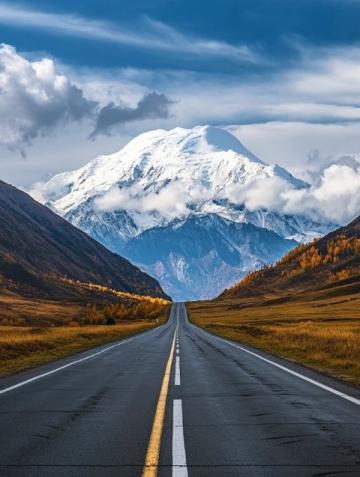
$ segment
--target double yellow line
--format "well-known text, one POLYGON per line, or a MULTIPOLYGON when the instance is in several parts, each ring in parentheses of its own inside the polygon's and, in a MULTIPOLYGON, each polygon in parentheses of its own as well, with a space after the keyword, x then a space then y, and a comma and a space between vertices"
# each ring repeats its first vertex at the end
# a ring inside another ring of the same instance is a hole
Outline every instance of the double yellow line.
POLYGON ((166 366, 161 388, 157 405, 151 434, 148 446, 145 463, 143 468, 142 477, 157 477, 162 433, 169 385, 174 354, 175 346, 175 340, 177 335, 178 327, 176 327, 168 360, 166 366))

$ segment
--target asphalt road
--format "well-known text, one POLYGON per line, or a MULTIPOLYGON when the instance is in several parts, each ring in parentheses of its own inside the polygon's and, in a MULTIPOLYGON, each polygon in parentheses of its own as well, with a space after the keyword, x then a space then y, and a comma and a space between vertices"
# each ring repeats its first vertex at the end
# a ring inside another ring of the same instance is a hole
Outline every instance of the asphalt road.
POLYGON ((169 322, 160 328, 112 345, 106 345, 10 378, 0 380, 0 476, 59 476, 63 477, 122 476, 137 476, 142 474, 149 451, 152 432, 159 436, 159 458, 158 469, 152 467, 153 475, 181 477, 188 476, 257 476, 360 476, 360 392, 354 388, 265 353, 212 336, 187 322, 184 304, 174 304, 169 322), (165 413, 161 421, 161 403, 165 404, 165 413), (160 389, 165 397, 159 400, 160 389))

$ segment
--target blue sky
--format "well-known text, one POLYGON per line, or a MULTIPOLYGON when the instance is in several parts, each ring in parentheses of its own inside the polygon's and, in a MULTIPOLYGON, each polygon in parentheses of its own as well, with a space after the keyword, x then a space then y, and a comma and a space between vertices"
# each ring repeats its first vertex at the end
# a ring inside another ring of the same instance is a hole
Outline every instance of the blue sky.
MULTIPOLYGON (((296 61, 296 54, 290 40, 305 41, 311 46, 324 47, 346 45, 359 42, 359 28, 360 2, 353 0, 218 0, 206 1, 202 0, 186 1, 167 0, 159 1, 150 0, 125 2, 90 0, 75 2, 69 0, 55 1, 14 2, 7 4, 13 7, 56 15, 75 16, 89 22, 106 22, 119 32, 124 31, 140 37, 151 29, 146 23, 147 19, 160 22, 188 37, 217 41, 237 46, 245 45, 255 52, 274 62, 271 67, 287 67, 289 62, 296 61)), ((51 24, 35 27, 5 20, 1 27, 2 41, 15 45, 20 51, 45 51, 69 64, 100 67, 171 68, 214 72, 220 67, 224 73, 235 75, 264 70, 264 64, 255 69, 252 64, 240 65, 229 58, 224 63, 209 57, 200 59, 180 54, 175 55, 157 48, 113 43, 99 40, 94 33, 94 38, 69 33, 65 35, 53 28, 51 24)))
POLYGON ((251 149, 267 162, 277 162, 306 178, 343 156, 355 157, 359 154, 360 36, 360 0, 227 0, 195 1, 163 0, 104 1, 92 0, 74 2, 69 0, 50 1, 0 2, 0 41, 5 44, 0 53, 0 84, 2 92, 0 99, 0 145, 3 179, 27 187, 33 182, 44 180, 54 173, 81 165, 96 155, 116 150, 137 134, 156 127, 191 126, 208 123, 228 128, 251 149))

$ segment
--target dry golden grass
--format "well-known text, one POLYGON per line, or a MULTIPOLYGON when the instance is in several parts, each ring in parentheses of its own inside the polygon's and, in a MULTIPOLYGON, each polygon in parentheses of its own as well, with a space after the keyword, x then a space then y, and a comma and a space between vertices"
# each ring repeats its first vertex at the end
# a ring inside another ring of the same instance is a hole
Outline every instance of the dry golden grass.
POLYGON ((65 303, 54 301, 32 298, 22 297, 18 295, 9 293, 0 293, 0 324, 5 325, 21 325, 40 326, 63 325, 75 320, 84 315, 86 308, 83 304, 65 303))
POLYGON ((160 321, 152 320, 118 324, 111 326, 102 325, 86 326, 41 327, 0 326, 0 377, 40 364, 52 361, 85 349, 132 335, 152 328, 165 321, 165 317, 160 321))
MULTIPOLYGON (((87 324, 90 315, 94 313, 92 307, 85 304, 70 303, 23 297, 4 290, 0 295, 0 376, 7 375, 39 364, 46 363, 82 350, 141 332, 157 326, 166 321, 170 309, 170 305, 159 305, 157 300, 151 306, 156 309, 157 313, 150 313, 137 316, 136 311, 140 307, 140 303, 135 307, 130 319, 123 318, 120 322, 110 326, 102 324, 105 320, 99 311, 101 320, 97 320, 98 324, 87 324)), ((150 302, 146 300, 147 305, 147 311, 150 302)), ((106 306, 105 310, 113 308, 106 306)))
POLYGON ((307 365, 326 373, 360 385, 360 295, 349 286, 315 292, 293 297, 281 297, 273 296, 238 299, 232 298, 208 302, 197 302, 188 304, 190 318, 194 323, 222 336, 247 344, 252 345, 307 365))
POLYGON ((146 318, 155 318, 171 305, 166 300, 154 298, 152 301, 147 298, 142 301, 137 299, 127 300, 116 300, 112 303, 105 302, 96 305, 95 303, 68 302, 24 297, 17 294, 8 292, 4 293, 0 293, 0 325, 15 325, 38 326, 42 327, 47 326, 59 326, 68 325, 73 322, 84 324, 100 324, 104 321, 104 317, 113 314, 115 318, 129 319, 146 318), (123 311, 122 315, 120 318, 120 311, 123 311))

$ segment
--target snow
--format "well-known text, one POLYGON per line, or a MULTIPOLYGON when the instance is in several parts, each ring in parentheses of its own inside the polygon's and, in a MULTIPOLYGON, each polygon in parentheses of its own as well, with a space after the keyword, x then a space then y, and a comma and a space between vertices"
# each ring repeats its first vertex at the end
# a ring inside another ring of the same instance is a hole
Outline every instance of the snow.
MULTIPOLYGON (((243 211, 226 199, 228 190, 235 185, 241 184, 245 185, 257 178, 278 177, 288 182, 294 187, 307 187, 305 183, 295 178, 284 169, 276 165, 268 165, 255 156, 230 133, 222 129, 210 126, 199 126, 192 129, 177 128, 170 130, 159 129, 147 132, 136 137, 118 152, 98 157, 78 170, 58 174, 45 185, 42 191, 45 201, 62 216, 69 217, 78 224, 82 222, 81 215, 92 210, 98 218, 104 213, 125 210, 135 224, 133 233, 137 234, 149 228, 166 225, 179 218, 184 219, 191 214, 214 213, 236 222, 242 222, 247 220, 243 211)), ((293 236, 297 231, 291 230, 293 236)))

